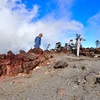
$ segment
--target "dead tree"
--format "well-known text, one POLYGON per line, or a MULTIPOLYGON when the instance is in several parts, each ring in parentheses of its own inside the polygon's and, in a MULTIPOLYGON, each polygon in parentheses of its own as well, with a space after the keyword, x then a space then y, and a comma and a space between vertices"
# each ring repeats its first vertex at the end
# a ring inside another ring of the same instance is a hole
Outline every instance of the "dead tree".
POLYGON ((85 39, 81 38, 81 35, 80 34, 76 34, 76 56, 79 56, 80 47, 81 45, 81 41, 85 41, 85 39))
POLYGON ((57 51, 61 51, 61 42, 57 42, 55 46, 55 50, 57 51))
POLYGON ((48 44, 46 50, 48 50, 50 46, 50 44, 48 44))
POLYGON ((95 43, 96 44, 96 48, 98 48, 100 44, 100 41, 98 40, 96 40, 95 43))

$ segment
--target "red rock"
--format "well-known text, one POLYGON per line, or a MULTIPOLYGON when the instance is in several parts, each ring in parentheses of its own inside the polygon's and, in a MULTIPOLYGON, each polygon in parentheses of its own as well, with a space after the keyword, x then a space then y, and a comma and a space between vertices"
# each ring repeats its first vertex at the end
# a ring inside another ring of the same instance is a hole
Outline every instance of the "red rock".
POLYGON ((68 53, 68 50, 67 49, 63 47, 62 50, 63 53, 68 53))
POLYGON ((2 69, 0 67, 0 77, 2 74, 2 69))
POLYGON ((24 55, 23 57, 23 61, 28 62, 30 61, 30 59, 28 55, 24 55))
POLYGON ((20 50, 19 52, 20 54, 24 54, 27 53, 23 50, 20 50))
POLYGON ((33 48, 35 49, 31 49, 27 52, 29 53, 42 54, 43 52, 44 51, 40 48, 33 48))
POLYGON ((22 66, 22 64, 18 64, 17 66, 17 63, 14 67, 14 72, 13 73, 14 75, 18 75, 18 74, 23 72, 24 70, 22 66))
POLYGON ((34 51, 35 50, 31 49, 26 53, 34 53, 34 51))
POLYGON ((100 48, 96 48, 95 51, 96 54, 100 54, 100 48))
POLYGON ((9 59, 4 59, 2 62, 2 64, 7 65, 11 65, 11 60, 9 59))
POLYGON ((22 60, 23 59, 23 55, 22 54, 18 54, 13 58, 16 60, 22 60))
POLYGON ((39 59, 41 63, 45 61, 46 61, 45 57, 41 57, 41 56, 37 59, 39 59))
POLYGON ((7 54, 6 59, 12 59, 10 60, 14 59, 15 55, 12 51, 8 51, 7 54))
POLYGON ((30 69, 31 70, 30 66, 29 66, 31 62, 23 62, 23 68, 25 73, 29 73, 30 69))
POLYGON ((6 59, 6 54, 0 54, 0 59, 6 59))
POLYGON ((13 59, 12 61, 11 59, 11 64, 7 63, 6 65, 7 73, 8 76, 13 76, 18 74, 22 72, 23 72, 23 68, 22 67, 23 63, 22 60, 17 60, 13 59))
POLYGON ((33 53, 28 53, 27 55, 30 60, 31 61, 35 60, 39 57, 35 54, 33 53))
POLYGON ((3 76, 7 74, 7 69, 6 65, 2 65, 2 74, 3 76))
POLYGON ((40 60, 38 59, 33 61, 30 63, 31 70, 33 70, 37 65, 38 67, 38 65, 40 62, 40 60))
POLYGON ((9 76, 13 76, 14 75, 13 72, 14 67, 10 65, 5 66, 7 67, 7 75, 9 76))
POLYGON ((45 50, 44 49, 43 54, 47 53, 46 54, 51 52, 49 50, 45 50))
POLYGON ((23 62, 23 68, 25 73, 29 73, 30 71, 31 70, 35 68, 39 63, 41 61, 37 60, 33 60, 35 61, 25 62, 23 62))
POLYGON ((53 58, 53 56, 51 52, 47 50, 45 50, 41 56, 42 57, 44 57, 47 61, 49 58, 53 58))

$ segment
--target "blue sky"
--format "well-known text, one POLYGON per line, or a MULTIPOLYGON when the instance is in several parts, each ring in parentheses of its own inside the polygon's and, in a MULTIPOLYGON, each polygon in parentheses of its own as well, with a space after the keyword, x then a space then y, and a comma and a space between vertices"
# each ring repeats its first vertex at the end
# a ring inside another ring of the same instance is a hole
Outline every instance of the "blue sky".
POLYGON ((0 47, 3 47, 0 49, 0 53, 5 53, 9 50, 11 50, 15 53, 19 53, 17 52, 21 49, 28 51, 29 49, 34 47, 34 39, 39 33, 43 33, 43 35, 41 47, 42 49, 46 49, 47 45, 50 44, 50 49, 54 48, 56 42, 61 42, 64 47, 65 42, 66 44, 71 39, 73 39, 75 43, 75 38, 76 34, 81 34, 82 37, 86 39, 86 41, 82 41, 83 48, 84 47, 95 47, 95 41, 100 39, 100 0, 0 0, 0 24, 1 22, 0 29, 0 47))

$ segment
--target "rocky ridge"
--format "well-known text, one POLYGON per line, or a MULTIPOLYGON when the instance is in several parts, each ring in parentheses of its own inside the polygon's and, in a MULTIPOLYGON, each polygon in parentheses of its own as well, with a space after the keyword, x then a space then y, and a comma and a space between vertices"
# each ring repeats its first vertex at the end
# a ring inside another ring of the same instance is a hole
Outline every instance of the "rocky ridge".
MULTIPOLYGON (((36 66, 41 65, 41 64, 46 62, 50 59, 48 58, 52 58, 54 53, 55 55, 56 53, 58 54, 62 52, 66 54, 71 54, 72 52, 73 51, 69 51, 63 48, 62 50, 58 51, 50 50, 52 51, 45 50, 44 52, 42 49, 38 49, 34 48, 35 49, 31 49, 27 52, 26 52, 22 50, 21 50, 18 52, 20 53, 15 55, 12 51, 8 51, 7 54, 0 54, 0 76, 15 76, 19 74, 20 73, 27 73, 27 74, 31 72, 35 67, 36 69, 36 66)), ((80 52, 80 56, 81 55, 92 57, 100 57, 99 55, 100 53, 100 48, 96 49, 88 48, 81 48, 80 52)))

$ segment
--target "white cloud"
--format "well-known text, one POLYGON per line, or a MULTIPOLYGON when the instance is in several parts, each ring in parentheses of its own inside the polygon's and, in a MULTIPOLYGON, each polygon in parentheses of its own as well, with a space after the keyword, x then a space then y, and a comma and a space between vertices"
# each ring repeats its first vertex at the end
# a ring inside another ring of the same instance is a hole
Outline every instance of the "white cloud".
POLYGON ((60 41, 61 42, 63 43, 68 42, 68 41, 71 37, 72 39, 74 34, 74 37, 76 33, 82 33, 84 28, 82 24, 74 20, 68 20, 62 19, 63 17, 58 20, 55 19, 54 16, 53 16, 49 14, 43 18, 34 22, 32 22, 32 19, 36 18, 38 13, 39 9, 38 5, 33 5, 33 9, 30 10, 26 9, 26 5, 22 3, 21 4, 21 0, 0 0, 0 36, 0 53, 5 53, 9 50, 11 50, 15 53, 18 53, 20 49, 22 49, 26 51, 30 50, 29 49, 34 47, 34 40, 35 36, 42 32, 44 36, 43 35, 42 42, 42 48, 46 49, 47 44, 49 43, 51 44, 51 48, 55 46, 55 43, 60 41), (18 2, 20 3, 15 3, 18 2))

